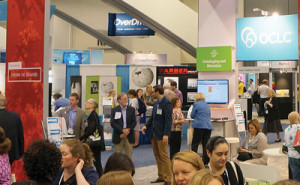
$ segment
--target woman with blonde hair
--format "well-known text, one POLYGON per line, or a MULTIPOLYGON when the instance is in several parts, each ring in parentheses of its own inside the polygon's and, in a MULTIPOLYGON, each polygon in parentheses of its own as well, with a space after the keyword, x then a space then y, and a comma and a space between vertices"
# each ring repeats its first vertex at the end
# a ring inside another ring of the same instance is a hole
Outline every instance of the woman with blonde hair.
POLYGON ((97 181, 97 185, 133 185, 135 184, 133 179, 129 172, 123 171, 112 171, 105 174, 97 181))
POLYGON ((107 97, 111 97, 112 99, 112 107, 118 106, 118 103, 116 99, 116 92, 113 88, 112 90, 110 90, 107 96, 107 97))
POLYGON ((281 127, 280 114, 279 110, 278 99, 276 98, 276 94, 274 90, 270 89, 268 89, 268 95, 269 99, 265 102, 264 106, 267 107, 265 114, 265 122, 263 126, 263 132, 266 136, 269 133, 276 133, 277 135, 277 139, 274 141, 277 142, 281 142, 280 133, 278 133, 283 131, 282 125, 281 127))
POLYGON ((87 144, 83 143, 73 137, 72 139, 63 140, 61 144, 60 149, 62 156, 62 165, 57 176, 54 178, 53 185, 64 185, 68 184, 77 185, 77 184, 82 185, 95 185, 99 177, 97 173, 93 168, 92 160, 94 159, 93 154, 90 149, 90 148, 87 144))
POLYGON ((293 146, 295 139, 300 139, 295 137, 297 132, 300 128, 299 113, 294 111, 289 114, 288 117, 290 124, 285 130, 284 139, 285 137, 285 144, 288 148, 288 163, 291 170, 293 180, 300 181, 300 154, 293 146))
POLYGON ((215 174, 209 170, 207 169, 203 169, 199 171, 194 175, 189 183, 189 185, 224 185, 223 179, 219 176, 215 174))
POLYGON ((172 162, 172 168, 173 176, 172 185, 179 185, 188 184, 191 179, 196 172, 200 170, 205 168, 203 163, 199 155, 196 153, 190 150, 187 150, 179 152, 178 153, 174 155, 172 162))
POLYGON ((0 164, 1 168, 0 177, 0 184, 3 185, 10 185, 11 183, 11 170, 8 153, 11 147, 11 140, 5 137, 5 133, 2 127, 0 127, 0 164))
POLYGON ((145 105, 152 106, 154 102, 154 98, 152 94, 152 87, 151 85, 147 85, 146 88, 146 90, 144 94, 143 95, 144 102, 147 104, 145 105))
POLYGON ((211 135, 211 131, 213 130, 213 126, 211 122, 211 116, 210 107, 205 101, 205 95, 202 93, 198 93, 195 97, 195 101, 191 114, 191 118, 193 118, 192 128, 194 129, 193 137, 192 142, 192 150, 197 153, 199 144, 202 143, 203 153, 203 160, 204 164, 208 164, 209 160, 209 159, 205 151, 206 151, 206 145, 211 135))

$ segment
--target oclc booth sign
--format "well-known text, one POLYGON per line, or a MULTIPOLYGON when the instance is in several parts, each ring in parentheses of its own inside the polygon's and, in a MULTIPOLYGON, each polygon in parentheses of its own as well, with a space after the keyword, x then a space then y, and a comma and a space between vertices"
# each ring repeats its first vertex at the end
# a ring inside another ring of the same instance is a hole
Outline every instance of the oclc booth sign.
POLYGON ((266 60, 298 60, 298 15, 287 15, 275 17, 274 16, 268 17, 240 18, 237 19, 237 60, 245 61, 266 60))

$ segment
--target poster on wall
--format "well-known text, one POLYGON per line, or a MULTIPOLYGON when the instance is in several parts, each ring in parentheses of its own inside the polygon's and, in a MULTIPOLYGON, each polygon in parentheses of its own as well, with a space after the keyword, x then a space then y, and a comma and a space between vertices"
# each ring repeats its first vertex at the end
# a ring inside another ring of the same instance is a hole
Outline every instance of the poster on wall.
MULTIPOLYGON (((85 101, 87 101, 89 99, 94 99, 99 105, 99 76, 86 76, 86 86, 85 101)), ((100 109, 96 109, 97 114, 99 110, 100 109)))
POLYGON ((245 86, 246 78, 246 74, 238 74, 238 79, 243 83, 244 83, 245 86))
POLYGON ((73 93, 77 93, 79 95, 79 99, 78 106, 81 107, 83 106, 81 106, 82 92, 81 94, 82 90, 82 77, 80 76, 71 76, 71 85, 70 89, 71 88, 70 92, 73 93))
POLYGON ((179 89, 179 77, 164 77, 164 84, 169 83, 169 84, 173 81, 175 81, 177 84, 177 89, 179 89))
POLYGON ((193 103, 194 101, 195 103, 195 97, 197 93, 198 92, 187 92, 187 102, 193 103))
POLYGON ((130 73, 129 88, 132 89, 138 89, 140 88, 145 89, 147 85, 149 85, 154 86, 156 82, 156 67, 148 66, 130 66, 130 73))
POLYGON ((188 78, 188 84, 187 89, 197 89, 197 80, 199 79, 195 78, 188 78))
POLYGON ((91 81, 90 85, 91 83, 91 94, 98 94, 99 90, 98 92, 99 86, 99 81, 91 81))

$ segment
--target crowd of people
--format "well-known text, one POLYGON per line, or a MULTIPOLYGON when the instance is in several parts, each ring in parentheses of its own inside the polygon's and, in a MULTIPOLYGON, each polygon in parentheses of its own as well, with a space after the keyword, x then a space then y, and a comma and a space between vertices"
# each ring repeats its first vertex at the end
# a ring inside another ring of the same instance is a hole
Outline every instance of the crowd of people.
MULTIPOLYGON (((79 101, 79 94, 73 93, 69 96, 68 105, 62 103, 66 101, 59 95, 55 96, 57 110, 55 111, 54 116, 64 117, 66 121, 67 133, 75 137, 63 140, 59 148, 46 140, 38 140, 31 143, 24 153, 24 139, 20 117, 5 110, 6 100, 5 96, 0 95, 0 118, 9 114, 13 114, 8 118, 13 118, 14 126, 7 127, 6 123, 0 121, 0 162, 2 171, 0 173, 0 184, 11 184, 10 167, 13 161, 23 157, 24 169, 29 180, 17 182, 13 184, 44 184, 65 185, 69 184, 126 185, 135 185, 133 178, 135 169, 132 159, 133 148, 139 146, 140 123, 145 123, 141 130, 144 135, 147 130, 151 130, 151 141, 159 175, 150 183, 158 183, 162 182, 166 185, 200 184, 243 185, 244 180, 242 171, 239 166, 240 162, 267 165, 267 157, 263 153, 267 146, 267 133, 277 133, 277 143, 281 140, 279 133, 283 131, 280 122, 278 104, 275 92, 269 88, 265 91, 264 86, 258 89, 258 95, 267 92, 267 99, 261 98, 264 109, 265 122, 262 130, 259 121, 255 119, 249 121, 248 128, 248 135, 237 149, 238 157, 232 161, 228 161, 229 146, 226 139, 221 136, 210 136, 214 128, 211 122, 211 114, 209 105, 205 101, 205 95, 199 92, 195 97, 195 102, 191 112, 193 135, 191 150, 180 151, 183 124, 188 123, 181 110, 182 102, 182 93, 177 88, 177 83, 173 81, 170 84, 147 86, 145 93, 140 89, 131 89, 126 93, 121 93, 116 96, 116 91, 110 91, 108 96, 112 98, 112 106, 110 123, 113 130, 112 141, 114 145, 115 153, 110 156, 103 170, 101 162, 101 152, 105 150, 103 129, 96 111, 98 104, 95 99, 88 99, 85 104, 85 109, 89 115, 85 120, 85 112, 77 105, 79 101), (145 114, 144 106, 152 106, 152 112, 147 120, 141 121, 145 114), (198 154, 198 145, 202 143, 203 155, 198 154), (18 133, 18 140, 14 139, 18 133), (17 133, 11 134, 12 130, 17 133)), ((288 149, 289 163, 293 179, 300 182, 300 154, 293 148, 296 132, 299 127, 299 113, 293 112, 289 116, 290 126, 285 131, 285 139, 288 149)))

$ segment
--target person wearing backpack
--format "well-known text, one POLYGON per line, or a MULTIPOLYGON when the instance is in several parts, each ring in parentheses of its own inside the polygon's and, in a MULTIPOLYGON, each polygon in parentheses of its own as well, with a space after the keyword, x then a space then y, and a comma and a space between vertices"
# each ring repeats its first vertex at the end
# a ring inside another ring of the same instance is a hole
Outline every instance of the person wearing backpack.
POLYGON ((127 93, 128 93, 129 101, 129 105, 133 107, 134 108, 135 108, 136 121, 137 123, 134 129, 135 141, 134 145, 133 146, 134 148, 139 146, 139 140, 140 132, 139 134, 140 129, 140 125, 141 113, 139 113, 139 100, 138 100, 136 91, 133 89, 129 89, 127 93))

